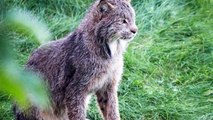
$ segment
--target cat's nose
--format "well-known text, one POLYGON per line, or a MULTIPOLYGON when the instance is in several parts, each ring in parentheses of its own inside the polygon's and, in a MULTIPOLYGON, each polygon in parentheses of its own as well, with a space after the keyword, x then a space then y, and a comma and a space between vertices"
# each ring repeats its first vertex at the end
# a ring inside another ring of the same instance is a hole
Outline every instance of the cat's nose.
POLYGON ((130 26, 130 31, 134 34, 136 34, 138 30, 137 26, 135 25, 131 27, 130 26))

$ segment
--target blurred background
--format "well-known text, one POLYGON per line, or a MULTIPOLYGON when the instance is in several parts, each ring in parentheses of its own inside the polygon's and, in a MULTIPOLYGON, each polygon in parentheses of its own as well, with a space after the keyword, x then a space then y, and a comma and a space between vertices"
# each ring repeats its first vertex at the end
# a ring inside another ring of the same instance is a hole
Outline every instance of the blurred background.
MULTIPOLYGON (((119 106, 122 120, 213 120, 213 0, 131 0, 136 11, 137 23, 139 30, 137 37, 130 45, 125 56, 125 68, 122 82, 119 88, 119 106)), ((0 95, 0 120, 13 120, 11 108, 14 99, 21 107, 25 108, 30 104, 36 105, 42 108, 46 107, 48 103, 48 94, 45 89, 41 80, 32 73, 24 71, 24 65, 32 51, 47 41, 61 38, 76 28, 93 0, 1 0, 0 3, 0 95)), ((88 115, 89 120, 102 120, 95 103, 95 96, 89 106, 88 115)))

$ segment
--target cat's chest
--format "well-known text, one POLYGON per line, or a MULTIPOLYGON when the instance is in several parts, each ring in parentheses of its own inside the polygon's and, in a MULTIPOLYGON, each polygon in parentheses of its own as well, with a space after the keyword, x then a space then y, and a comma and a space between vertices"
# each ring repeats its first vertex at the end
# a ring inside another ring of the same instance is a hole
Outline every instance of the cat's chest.
POLYGON ((120 59, 117 59, 113 61, 112 61, 104 66, 101 66, 104 68, 98 69, 100 70, 96 72, 94 78, 92 78, 92 81, 90 86, 92 86, 91 89, 92 91, 96 91, 100 89, 104 88, 113 81, 119 81, 119 80, 115 78, 120 78, 117 76, 121 76, 123 69, 123 62, 122 58, 118 58, 120 59))

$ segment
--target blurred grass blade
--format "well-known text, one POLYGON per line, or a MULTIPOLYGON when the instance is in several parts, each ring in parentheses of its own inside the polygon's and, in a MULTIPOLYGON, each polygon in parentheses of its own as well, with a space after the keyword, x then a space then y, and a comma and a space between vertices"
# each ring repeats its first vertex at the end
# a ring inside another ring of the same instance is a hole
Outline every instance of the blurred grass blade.
POLYGON ((8 62, 4 68, 0 70, 0 89, 8 94, 12 96, 12 98, 16 100, 19 105, 24 108, 28 107, 30 105, 34 105, 39 107, 43 109, 47 107, 48 105, 48 97, 44 84, 41 79, 29 72, 25 72, 18 68, 15 64, 10 64, 13 62, 8 62))
POLYGON ((16 63, 10 55, 9 55, 12 51, 11 47, 9 43, 10 39, 9 37, 8 30, 15 31, 28 37, 32 39, 28 40, 32 40, 40 44, 42 44, 49 40, 50 40, 51 36, 50 33, 47 28, 46 25, 41 22, 34 16, 29 12, 19 9, 18 10, 17 8, 12 10, 6 14, 7 17, 0 22, 0 51, 1 56, 0 59, 0 91, 6 92, 5 93, 9 96, 10 96, 23 108, 29 107, 29 105, 33 105, 43 109, 47 108, 48 104, 48 95, 44 85, 45 85, 39 77, 32 73, 28 71, 27 72, 20 69, 16 63))
POLYGON ((45 24, 31 13, 28 11, 17 8, 16 8, 14 9, 13 9, 9 12, 6 20, 9 26, 12 30, 14 30, 19 33, 27 36, 28 34, 32 39, 30 40, 35 40, 33 41, 40 43, 38 44, 43 44, 50 40, 51 38, 51 34, 48 29, 46 25, 47 24, 45 24))

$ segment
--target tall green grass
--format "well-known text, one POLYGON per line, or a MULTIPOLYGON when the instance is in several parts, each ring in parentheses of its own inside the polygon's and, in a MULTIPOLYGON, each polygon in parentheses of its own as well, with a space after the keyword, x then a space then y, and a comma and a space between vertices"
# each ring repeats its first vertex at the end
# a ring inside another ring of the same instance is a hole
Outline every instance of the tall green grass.
MULTIPOLYGON (((125 68, 122 82, 118 92, 121 116, 122 120, 213 120, 213 33, 213 0, 183 0, 179 1, 175 0, 131 0, 136 10, 137 20, 137 24, 139 28, 139 32, 135 40, 131 43, 125 56, 125 68)), ((46 22, 55 39, 57 39, 67 34, 72 30, 76 28, 92 0, 72 0, 56 1, 48 0, 44 1, 24 0, 19 1, 15 0, 7 0, 4 4, 8 9, 15 6, 19 6, 23 8, 31 11, 41 19, 46 22)), ((16 54, 17 61, 22 65, 27 61, 28 56, 38 45, 32 42, 26 41, 29 37, 11 32, 11 39, 13 39, 14 50, 16 54)), ((0 102, 0 118, 7 120, 11 119, 9 110, 10 104, 5 97, 0 102)), ((95 104, 91 104, 89 108, 88 117, 92 120, 99 120, 100 116, 95 104)), ((92 103, 95 103, 94 97, 92 103)))

